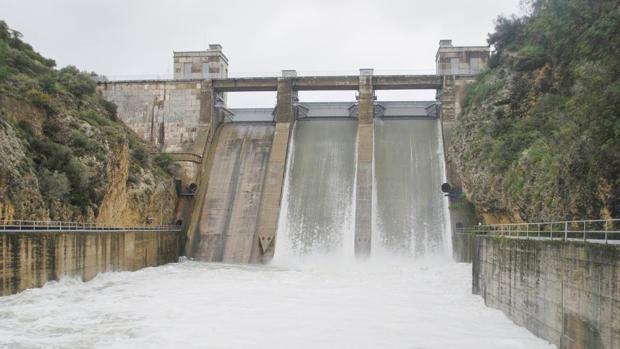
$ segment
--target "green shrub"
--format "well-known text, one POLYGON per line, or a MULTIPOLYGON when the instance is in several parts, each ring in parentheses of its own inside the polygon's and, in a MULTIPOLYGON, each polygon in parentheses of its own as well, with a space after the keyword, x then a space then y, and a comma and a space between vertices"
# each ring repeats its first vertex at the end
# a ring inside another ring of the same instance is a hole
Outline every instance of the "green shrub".
POLYGON ((17 125, 18 125, 19 131, 20 129, 22 133, 27 139, 31 139, 35 136, 35 131, 31 123, 25 120, 20 120, 17 125))
POLYGON ((132 155, 133 159, 137 161, 140 166, 147 169, 151 167, 151 159, 150 155, 146 149, 142 147, 138 147, 132 151, 132 155))
POLYGON ((128 139, 126 131, 120 128, 112 126, 104 126, 100 128, 104 133, 106 138, 110 145, 119 145, 127 143, 128 139))
POLYGON ((39 177, 39 184, 42 194, 46 197, 52 199, 61 200, 69 194, 71 190, 71 186, 69 180, 65 174, 57 171, 52 172, 46 169, 43 169, 41 174, 39 177))
POLYGON ((87 189, 88 183, 88 179, 86 169, 75 157, 71 157, 62 169, 66 174, 69 180, 70 180, 71 186, 75 193, 83 191, 87 189))
POLYGON ((39 154, 39 162, 42 167, 48 170, 61 172, 65 173, 70 182, 73 193, 75 194, 87 188, 88 180, 86 169, 74 155, 72 149, 65 145, 56 143, 48 140, 34 140, 33 147, 39 154))
POLYGON ((156 166, 157 166, 164 171, 170 174, 174 174, 175 171, 177 167, 177 165, 173 160, 171 155, 167 153, 158 153, 158 154, 154 156, 154 162, 156 166))
POLYGON ((93 155, 98 158, 99 158, 100 149, 97 143, 89 137, 88 137, 82 132, 78 130, 71 131, 70 144, 73 149, 78 156, 87 155, 93 155))
POLYGON ((66 88, 69 92, 78 98, 81 98, 85 95, 94 94, 96 87, 96 83, 89 74, 81 72, 74 66, 68 66, 59 70, 60 77, 60 81, 66 88))
POLYGON ((173 160, 170 154, 166 153, 159 153, 154 156, 154 163, 161 168, 164 169, 168 168, 169 166, 173 164, 173 160))
POLYGON ((104 108, 108 113, 109 116, 111 120, 115 121, 119 120, 117 118, 117 106, 115 103, 108 101, 104 99, 101 99, 100 102, 104 108))
POLYGON ((30 89, 26 95, 27 99, 35 106, 44 110, 49 114, 54 115, 58 113, 58 109, 53 100, 51 96, 43 92, 36 89, 30 89))
POLYGON ((90 112, 83 113, 81 116, 82 119, 86 121, 90 124, 94 126, 109 126, 114 127, 114 126, 118 127, 118 125, 115 125, 110 119, 100 115, 100 114, 94 111, 88 111, 90 112))
POLYGON ((50 73, 40 76, 38 80, 41 87, 45 92, 52 95, 58 92, 57 82, 57 78, 53 72, 50 72, 50 73))
POLYGON ((60 122, 54 118, 49 118, 44 121, 42 128, 43 134, 48 137, 54 139, 62 129, 62 126, 60 122))

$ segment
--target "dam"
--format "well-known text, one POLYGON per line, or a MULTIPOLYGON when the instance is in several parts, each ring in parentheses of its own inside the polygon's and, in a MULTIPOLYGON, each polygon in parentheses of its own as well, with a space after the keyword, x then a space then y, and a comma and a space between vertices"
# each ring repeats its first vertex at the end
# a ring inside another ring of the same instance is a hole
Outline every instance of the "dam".
POLYGON ((278 243, 292 243, 291 249, 304 254, 320 249, 346 251, 362 258, 381 251, 400 254, 423 255, 436 252, 450 254, 454 227, 472 223, 458 209, 450 210, 439 189, 447 181, 456 189, 461 185, 443 145, 449 140, 464 88, 487 65, 489 50, 487 46, 457 47, 449 40, 442 40, 436 55, 436 73, 427 75, 375 74, 374 69, 360 69, 358 75, 313 75, 284 69, 279 76, 228 77, 228 60, 219 44, 211 45, 206 52, 174 52, 174 80, 128 80, 99 82, 98 93, 118 106, 118 118, 153 146, 171 155, 181 168, 178 175, 181 188, 194 188, 190 198, 185 197, 182 212, 176 217, 186 233, 185 256, 206 262, 266 263, 273 259, 278 243), (276 99, 274 108, 228 108, 227 97, 234 93, 275 91, 276 99), (380 101, 375 92, 391 90, 435 90, 435 101, 380 101), (355 91, 356 100, 337 102, 305 102, 299 94, 306 91, 355 91), (288 237, 279 242, 279 230, 288 237))
MULTIPOLYGON (((123 264, 109 268, 104 259, 99 274, 86 277, 80 273, 38 276, 36 286, 53 279, 42 287, 0 298, 0 345, 40 348, 52 342, 55 347, 123 347, 322 348, 326 347, 387 348, 549 348, 553 346, 514 324, 499 311, 485 307, 481 299, 471 294, 471 266, 452 262, 453 226, 463 218, 449 208, 448 198, 440 189, 445 181, 458 186, 443 145, 451 130, 465 82, 474 78, 488 58, 488 47, 453 47, 444 41, 437 56, 437 75, 375 75, 373 69, 361 69, 358 76, 306 76, 287 69, 279 76, 227 78, 227 59, 216 44, 205 54, 175 52, 175 79, 151 81, 102 81, 97 88, 102 97, 117 104, 119 119, 154 147, 171 155, 179 166, 180 207, 175 226, 166 233, 174 238, 180 259, 175 263, 152 254, 165 243, 151 237, 149 244, 129 241, 126 251, 136 245, 135 260, 150 254, 149 262, 125 269, 123 264), (275 108, 227 108, 227 94, 243 91, 274 91, 277 97, 275 108), (428 89, 438 91, 435 101, 383 101, 376 98, 375 90, 428 89), (357 91, 356 100, 337 102, 305 102, 299 91, 343 91, 357 91), (194 68, 205 64, 208 77, 194 68)), ((34 238, 14 235, 1 251, 4 255, 26 249, 34 259, 46 245, 33 244, 34 238)), ((85 253, 76 247, 76 261, 85 253)), ((46 254, 43 259, 53 264, 54 260, 46 254)))

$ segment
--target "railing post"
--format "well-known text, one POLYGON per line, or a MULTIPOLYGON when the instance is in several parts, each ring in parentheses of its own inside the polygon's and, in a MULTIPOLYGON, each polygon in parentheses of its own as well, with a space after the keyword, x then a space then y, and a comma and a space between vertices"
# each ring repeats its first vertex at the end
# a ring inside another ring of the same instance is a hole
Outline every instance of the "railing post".
POLYGON ((526 223, 526 238, 530 239, 529 238, 529 223, 526 223))
POLYGON ((583 223, 583 240, 584 242, 587 241, 586 234, 586 226, 587 222, 585 220, 583 223))
POLYGON ((553 239, 553 224, 550 224, 550 239, 553 239))
POLYGON ((566 220, 564 223, 564 241, 568 241, 568 223, 566 220))
POLYGON ((605 244, 608 244, 608 222, 609 221, 605 220, 605 244))

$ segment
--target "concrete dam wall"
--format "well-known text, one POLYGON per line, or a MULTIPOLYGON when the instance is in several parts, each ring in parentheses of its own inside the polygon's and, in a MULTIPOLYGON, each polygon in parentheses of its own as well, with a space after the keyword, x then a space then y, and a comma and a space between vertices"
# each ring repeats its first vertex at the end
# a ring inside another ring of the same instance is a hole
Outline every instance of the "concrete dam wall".
POLYGON ((209 168, 208 173, 204 174, 202 180, 207 182, 205 197, 198 197, 203 203, 198 216, 196 229, 190 235, 189 255, 197 260, 239 263, 249 263, 255 260, 258 252, 258 243, 256 235, 263 185, 273 141, 275 125, 270 123, 237 124, 229 123, 221 126, 214 141, 214 151, 208 156, 209 168))

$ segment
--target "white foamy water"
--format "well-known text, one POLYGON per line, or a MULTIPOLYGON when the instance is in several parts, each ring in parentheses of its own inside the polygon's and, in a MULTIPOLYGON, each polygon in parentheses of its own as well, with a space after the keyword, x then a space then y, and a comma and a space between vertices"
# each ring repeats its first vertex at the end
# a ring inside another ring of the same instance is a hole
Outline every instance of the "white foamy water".
POLYGON ((86 283, 71 279, 49 283, 41 289, 33 289, 8 297, 0 297, 0 347, 7 348, 478 348, 553 348, 523 328, 516 326, 499 311, 485 307, 480 297, 471 295, 471 266, 433 259, 412 260, 380 259, 360 263, 336 261, 326 258, 320 263, 307 263, 295 266, 251 266, 185 262, 133 272, 105 273, 86 283))

